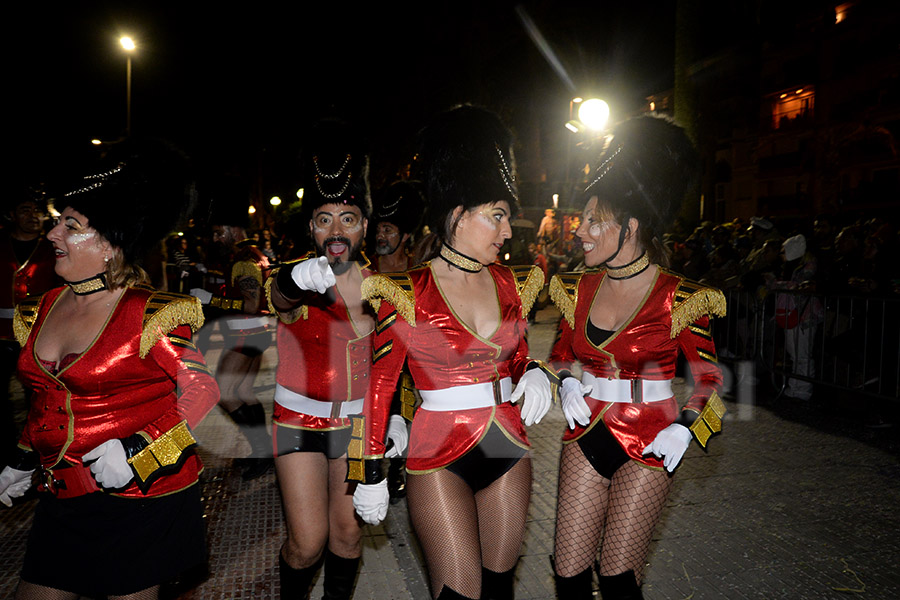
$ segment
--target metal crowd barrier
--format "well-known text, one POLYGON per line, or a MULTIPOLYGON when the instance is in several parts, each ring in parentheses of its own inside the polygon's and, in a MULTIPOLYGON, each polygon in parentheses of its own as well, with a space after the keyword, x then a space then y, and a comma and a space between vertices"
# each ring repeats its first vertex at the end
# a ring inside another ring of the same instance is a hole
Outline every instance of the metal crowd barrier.
POLYGON ((899 400, 900 391, 900 300, 859 296, 811 294, 799 292, 770 290, 766 292, 727 291, 728 317, 715 320, 714 333, 719 359, 724 362, 752 361, 758 374, 768 374, 777 393, 790 393, 791 386, 802 387, 790 380, 835 388, 870 397, 899 400))

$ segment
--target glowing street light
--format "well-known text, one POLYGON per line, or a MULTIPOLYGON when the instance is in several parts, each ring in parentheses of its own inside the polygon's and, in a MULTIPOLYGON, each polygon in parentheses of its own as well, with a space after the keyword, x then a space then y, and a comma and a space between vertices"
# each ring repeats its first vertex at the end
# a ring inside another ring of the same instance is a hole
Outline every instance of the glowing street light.
POLYGON ((585 101, 579 106, 578 113, 579 120, 583 123, 590 129, 596 131, 602 131, 606 126, 608 122, 610 114, 610 109, 608 103, 603 100, 594 98, 585 101))
POLYGON ((126 68, 126 137, 130 136, 131 130, 131 81, 132 77, 131 54, 136 48, 136 44, 132 38, 127 36, 122 36, 119 41, 122 47, 126 52, 127 63, 126 68))
POLYGON ((273 196, 269 201, 270 205, 274 207, 281 205, 282 201, 279 196, 273 196))

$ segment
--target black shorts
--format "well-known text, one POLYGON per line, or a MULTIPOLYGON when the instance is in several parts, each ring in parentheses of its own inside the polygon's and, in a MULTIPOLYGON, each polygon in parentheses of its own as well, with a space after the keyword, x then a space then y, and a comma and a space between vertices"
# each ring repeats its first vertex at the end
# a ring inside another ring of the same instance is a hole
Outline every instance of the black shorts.
POLYGON ((280 426, 276 423, 273 428, 274 443, 277 457, 297 452, 318 452, 324 454, 330 459, 337 459, 346 454, 352 431, 350 427, 340 429, 319 431, 280 426))
POLYGON ((611 479, 614 473, 622 466, 628 462, 630 458, 609 430, 600 422, 577 440, 584 455, 599 475, 607 479, 611 479))
POLYGON ((255 358, 262 355, 270 346, 272 342, 272 332, 268 330, 248 335, 242 335, 230 333, 223 333, 224 343, 224 349, 233 351, 244 355, 250 358, 255 358))
POLYGON ((123 498, 100 492, 62 500, 44 493, 35 508, 33 524, 28 540, 21 577, 27 582, 88 596, 125 595, 173 580, 181 573, 203 565, 207 559, 206 535, 199 483, 179 492, 152 498, 123 498))
POLYGON ((512 442, 500 429, 496 424, 492 423, 487 433, 475 447, 445 468, 457 475, 470 486, 473 492, 477 492, 487 487, 506 473, 526 454, 527 450, 512 442))

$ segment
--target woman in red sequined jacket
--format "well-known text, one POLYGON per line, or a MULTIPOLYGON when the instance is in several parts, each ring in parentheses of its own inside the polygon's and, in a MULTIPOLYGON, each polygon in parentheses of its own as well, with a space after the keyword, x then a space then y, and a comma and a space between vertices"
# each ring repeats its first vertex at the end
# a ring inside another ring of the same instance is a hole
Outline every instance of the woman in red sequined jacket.
POLYGON ((592 568, 599 548, 599 583, 603 600, 641 598, 640 582, 651 537, 671 487, 671 476, 694 435, 704 447, 711 434, 719 430, 724 407, 718 395, 722 382, 709 325, 711 315, 724 315, 725 303, 721 292, 696 284, 658 265, 666 258, 658 237, 677 212, 693 176, 695 153, 682 130, 666 119, 641 116, 618 126, 584 195, 587 203, 577 235, 583 245, 585 265, 602 269, 554 276, 549 289, 563 316, 559 336, 549 359, 562 378, 560 398, 568 424, 561 457, 554 562, 558 598, 592 599, 592 568), (694 390, 681 412, 671 389, 679 354, 684 356, 694 378, 694 390), (576 362, 583 368, 580 381, 570 372, 576 362))
POLYGON ((148 275, 134 263, 139 255, 165 236, 184 198, 185 182, 182 158, 164 145, 129 142, 117 148, 112 163, 88 176, 56 206, 63 208, 59 222, 48 234, 56 255, 56 273, 68 284, 19 305, 14 320, 15 335, 23 347, 19 361, 19 377, 33 393, 16 463, 0 472, 0 500, 9 505, 37 480, 39 496, 16 597, 22 599, 110 596, 155 599, 160 584, 206 561, 206 545, 198 478, 202 465, 194 450, 197 442, 191 431, 219 399, 218 387, 191 339, 203 320, 199 302, 193 297, 159 292, 146 285, 148 275), (129 205, 127 217, 120 205, 129 205))

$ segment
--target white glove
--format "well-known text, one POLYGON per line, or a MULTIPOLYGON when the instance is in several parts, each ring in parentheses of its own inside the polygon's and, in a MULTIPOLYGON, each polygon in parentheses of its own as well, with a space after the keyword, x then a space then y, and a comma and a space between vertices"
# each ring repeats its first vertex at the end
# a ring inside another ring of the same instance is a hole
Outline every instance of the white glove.
POLYGON ((375 484, 358 484, 353 496, 353 504, 356 511, 363 521, 371 525, 378 525, 385 517, 387 512, 389 501, 389 494, 387 486, 387 480, 385 479, 380 482, 375 484))
POLYGON ((337 283, 331 267, 328 263, 327 257, 323 256, 315 259, 311 259, 300 262, 292 268, 291 277, 301 290, 315 291, 321 294, 337 283))
POLYGON ((521 417, 526 427, 538 423, 549 410, 552 403, 552 391, 550 382, 546 374, 540 368, 534 368, 524 373, 512 393, 510 400, 513 404, 524 397, 521 407, 521 417))
POLYGON ((669 472, 673 472, 678 465, 690 443, 692 435, 688 428, 679 424, 673 423, 658 433, 653 442, 645 448, 642 454, 646 455, 650 453, 654 454, 658 458, 663 458, 664 465, 669 472))
POLYGON ((190 295, 195 297, 199 299, 203 305, 209 304, 212 298, 212 293, 208 291, 201 288, 191 288, 190 291, 190 295))
POLYGON ((584 384, 574 377, 567 377, 562 381, 560 393, 562 409, 570 429, 574 430, 576 421, 580 426, 587 426, 590 422, 591 412, 587 404, 584 399, 585 396, 591 394, 593 390, 593 386, 584 384))
POLYGON ((385 458, 392 458, 402 456, 406 449, 408 444, 408 433, 405 420, 401 415, 391 415, 388 426, 387 433, 387 438, 393 442, 393 446, 385 452, 385 458))
POLYGON ((122 488, 133 479, 133 471, 127 460, 124 448, 120 440, 112 439, 98 446, 82 456, 82 462, 96 461, 90 465, 90 469, 99 485, 105 488, 114 489, 122 488))
POLYGON ((8 507, 12 507, 12 499, 23 496, 27 490, 31 487, 32 483, 31 476, 34 470, 26 471, 18 470, 8 466, 0 472, 0 501, 8 507))

